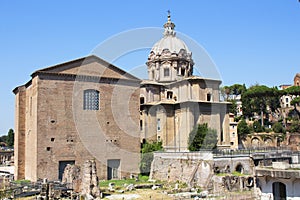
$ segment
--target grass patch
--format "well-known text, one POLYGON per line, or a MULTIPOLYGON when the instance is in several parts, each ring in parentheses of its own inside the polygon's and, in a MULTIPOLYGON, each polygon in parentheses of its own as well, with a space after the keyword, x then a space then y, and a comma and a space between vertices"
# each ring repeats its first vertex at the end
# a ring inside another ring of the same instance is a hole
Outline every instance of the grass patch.
POLYGON ((139 179, 137 182, 135 179, 131 179, 115 180, 109 180, 101 181, 99 182, 99 186, 102 187, 107 188, 109 184, 109 183, 113 183, 115 184, 115 188, 122 188, 125 184, 129 185, 130 184, 135 184, 148 183, 149 176, 145 176, 139 175, 139 179))
POLYGON ((32 181, 28 180, 16 180, 12 182, 16 184, 22 184, 20 185, 24 184, 28 184, 32 181))
POLYGON ((233 174, 231 175, 238 176, 244 176, 246 175, 239 172, 235 171, 231 173, 233 174))
POLYGON ((218 173, 215 175, 220 176, 227 176, 231 174, 226 173, 218 173))
POLYGON ((224 176, 246 176, 246 174, 243 174, 239 172, 235 171, 231 173, 220 173, 214 174, 221 177, 224 176))

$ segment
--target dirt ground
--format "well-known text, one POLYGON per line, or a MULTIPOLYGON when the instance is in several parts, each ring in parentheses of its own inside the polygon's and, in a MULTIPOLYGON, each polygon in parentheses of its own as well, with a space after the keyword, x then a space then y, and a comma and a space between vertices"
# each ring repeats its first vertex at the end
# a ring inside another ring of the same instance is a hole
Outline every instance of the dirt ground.
MULTIPOLYGON (((167 194, 162 190, 141 189, 140 189, 135 190, 130 192, 126 192, 122 194, 117 192, 111 194, 110 196, 106 196, 101 199, 108 200, 188 200, 188 198, 170 196, 167 194)), ((229 193, 225 195, 227 196, 212 198, 206 198, 202 200, 229 200, 252 200, 254 199, 253 192, 249 191, 250 192, 234 193, 229 193)), ((34 200, 37 198, 33 197, 30 197, 26 198, 21 198, 21 200, 34 200)))
POLYGON ((171 200, 175 199, 171 197, 166 194, 162 193, 164 192, 160 190, 142 189, 144 190, 136 190, 131 192, 127 192, 124 194, 112 194, 111 196, 107 196, 106 198, 103 199, 116 200, 138 200, 171 200))

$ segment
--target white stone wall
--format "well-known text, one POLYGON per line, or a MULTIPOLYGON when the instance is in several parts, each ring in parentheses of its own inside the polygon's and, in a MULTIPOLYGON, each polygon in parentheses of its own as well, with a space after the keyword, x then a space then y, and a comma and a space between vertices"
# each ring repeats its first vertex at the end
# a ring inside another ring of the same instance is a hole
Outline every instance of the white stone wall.
POLYGON ((258 177, 257 179, 259 184, 258 186, 261 190, 260 199, 263 200, 271 200, 275 199, 273 197, 272 184, 275 182, 280 182, 285 184, 286 186, 287 200, 300 200, 300 179, 292 180, 294 179, 285 179, 273 178, 269 177, 266 179, 267 178, 258 177))
POLYGON ((161 180, 173 182, 177 182, 177 181, 181 182, 186 183, 191 186, 196 185, 202 187, 207 187, 212 177, 213 173, 213 158, 212 153, 208 152, 199 152, 195 153, 154 153, 154 159, 152 163, 151 170, 150 179, 161 180))

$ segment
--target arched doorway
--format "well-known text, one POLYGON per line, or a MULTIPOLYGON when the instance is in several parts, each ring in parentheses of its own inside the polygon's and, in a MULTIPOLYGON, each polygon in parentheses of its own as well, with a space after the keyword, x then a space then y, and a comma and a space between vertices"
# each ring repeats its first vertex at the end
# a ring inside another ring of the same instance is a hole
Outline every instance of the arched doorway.
POLYGON ((252 146, 255 150, 255 148, 259 148, 260 146, 260 140, 256 137, 254 137, 251 141, 252 146))
POLYGON ((236 166, 235 171, 240 173, 243 174, 244 173, 244 169, 242 164, 240 163, 236 166))
POLYGON ((275 182, 272 184, 272 188, 274 200, 286 200, 286 185, 280 182, 275 182))

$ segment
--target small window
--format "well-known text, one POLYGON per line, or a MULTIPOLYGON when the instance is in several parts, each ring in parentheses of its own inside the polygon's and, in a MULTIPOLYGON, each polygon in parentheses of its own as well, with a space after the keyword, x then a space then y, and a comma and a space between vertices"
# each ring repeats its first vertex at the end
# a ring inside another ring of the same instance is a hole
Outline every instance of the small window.
POLYGON ((47 147, 46 150, 49 151, 51 150, 51 147, 47 147))
POLYGON ((87 90, 85 90, 84 93, 84 106, 83 104, 84 110, 99 110, 99 91, 91 89, 87 90))
POLYGON ((51 142, 54 142, 55 140, 55 138, 51 138, 51 142))
POLYGON ((184 76, 185 76, 185 69, 183 68, 181 68, 181 75, 184 76))
POLYGON ((207 94, 207 101, 209 101, 210 103, 211 99, 211 94, 207 94))
POLYGON ((151 72, 151 78, 153 81, 155 77, 155 73, 153 69, 151 72))
POLYGON ((161 136, 157 136, 158 143, 159 142, 161 141, 161 136))
POLYGON ((168 91, 167 94, 167 99, 170 100, 173 98, 173 92, 172 91, 168 91))
POLYGON ((169 77, 170 76, 170 72, 169 68, 164 68, 164 77, 169 77))
POLYGON ((144 97, 140 97, 140 103, 141 105, 145 103, 145 98, 144 97))
POLYGON ((140 131, 144 130, 143 129, 143 120, 140 120, 140 131))
POLYGON ((158 117, 157 122, 157 131, 160 131, 161 129, 161 121, 158 117))
POLYGON ((286 103, 290 102, 289 101, 288 97, 287 99, 286 97, 286 103))
POLYGON ((234 145, 234 142, 230 142, 230 145, 234 145))

